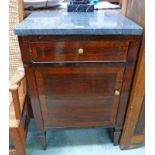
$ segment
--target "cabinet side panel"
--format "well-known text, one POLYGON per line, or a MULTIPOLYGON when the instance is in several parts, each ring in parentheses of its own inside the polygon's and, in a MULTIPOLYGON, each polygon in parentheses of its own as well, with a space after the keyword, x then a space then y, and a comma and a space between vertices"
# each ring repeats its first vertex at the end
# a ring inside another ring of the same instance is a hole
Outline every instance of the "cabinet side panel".
POLYGON ((43 131, 44 130, 43 127, 43 122, 42 115, 40 107, 40 103, 39 102, 37 90, 36 85, 35 76, 33 72, 33 68, 31 67, 25 67, 26 76, 27 80, 28 88, 28 93, 30 94, 30 98, 32 106, 34 116, 36 123, 36 125, 39 131, 43 131))
POLYGON ((21 51, 22 60, 23 62, 26 75, 27 84, 28 90, 28 94, 29 92, 32 107, 34 116, 36 123, 37 129, 38 127, 39 132, 42 132, 44 130, 43 127, 43 121, 41 112, 40 107, 38 96, 37 90, 35 77, 32 66, 30 63, 31 63, 31 59, 30 55, 31 51, 30 52, 29 44, 28 40, 23 41, 23 38, 25 37, 20 37, 18 38, 19 42, 21 51))
MULTIPOLYGON (((136 143, 137 139, 134 135, 134 132, 136 127, 140 112, 142 104, 143 104, 144 94, 145 89, 144 88, 144 74, 145 70, 144 65, 144 49, 143 47, 143 51, 141 51, 139 59, 136 70, 135 78, 134 79, 133 85, 129 101, 129 103, 126 118, 124 125, 124 126, 120 143, 122 149, 127 149, 135 146, 132 145, 134 141, 134 138, 136 143)), ((145 138, 141 139, 144 140, 144 139, 145 138)), ((139 142, 139 137, 138 140, 139 142)), ((142 137, 144 137, 143 135, 142 137)))
POLYGON ((137 42, 131 42, 129 46, 128 56, 127 61, 126 68, 124 74, 123 84, 122 87, 122 91, 120 99, 120 102, 117 115, 116 129, 121 129, 123 125, 125 113, 126 113, 126 110, 128 99, 130 92, 132 82, 135 66, 138 53, 139 49, 140 41, 135 41, 137 42))
POLYGON ((134 133, 134 135, 136 135, 143 134, 145 129, 145 101, 144 100, 146 99, 143 99, 143 101, 141 109, 137 123, 134 133))

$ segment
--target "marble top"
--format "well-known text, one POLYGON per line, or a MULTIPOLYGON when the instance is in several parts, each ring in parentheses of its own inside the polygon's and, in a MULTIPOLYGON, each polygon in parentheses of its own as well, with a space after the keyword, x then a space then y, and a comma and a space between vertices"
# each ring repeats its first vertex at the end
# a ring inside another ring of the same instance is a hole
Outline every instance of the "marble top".
POLYGON ((18 36, 33 35, 74 35, 78 34, 80 35, 84 34, 91 35, 123 35, 141 35, 143 30, 142 27, 141 27, 134 22, 128 18, 124 16, 118 11, 107 11, 99 10, 101 11, 97 11, 86 13, 69 12, 63 11, 57 11, 35 12, 33 13, 29 16, 15 28, 15 32, 18 36))

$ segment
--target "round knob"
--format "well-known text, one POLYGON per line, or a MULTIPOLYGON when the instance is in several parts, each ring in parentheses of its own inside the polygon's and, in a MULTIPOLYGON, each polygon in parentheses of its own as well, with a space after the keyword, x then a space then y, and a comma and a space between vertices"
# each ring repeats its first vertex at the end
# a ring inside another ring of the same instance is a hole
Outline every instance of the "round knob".
POLYGON ((115 90, 115 94, 116 96, 120 95, 120 91, 119 90, 115 90))
POLYGON ((84 49, 80 48, 78 50, 78 54, 83 54, 84 53, 84 49))

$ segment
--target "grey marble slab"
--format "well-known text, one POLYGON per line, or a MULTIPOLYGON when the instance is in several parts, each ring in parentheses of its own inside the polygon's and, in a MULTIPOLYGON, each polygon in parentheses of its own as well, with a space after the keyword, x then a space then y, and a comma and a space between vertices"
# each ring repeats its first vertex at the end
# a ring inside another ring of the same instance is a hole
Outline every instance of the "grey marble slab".
POLYGON ((107 11, 99 10, 101 11, 97 11, 85 13, 60 11, 39 12, 35 12, 33 13, 29 16, 15 28, 15 32, 18 36, 31 35, 72 35, 76 34, 80 35, 84 34, 91 35, 116 35, 120 34, 125 35, 141 35, 143 30, 140 26, 126 17, 122 15, 121 15, 119 11, 107 11))

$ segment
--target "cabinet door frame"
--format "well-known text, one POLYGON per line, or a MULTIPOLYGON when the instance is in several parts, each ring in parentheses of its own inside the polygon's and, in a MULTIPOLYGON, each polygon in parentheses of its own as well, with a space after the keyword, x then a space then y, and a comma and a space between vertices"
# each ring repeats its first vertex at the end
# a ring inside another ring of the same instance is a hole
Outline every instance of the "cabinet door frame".
POLYGON ((71 68, 75 67, 73 73, 75 72, 79 72, 80 75, 80 70, 82 71, 84 66, 87 71, 86 75, 87 74, 91 73, 97 73, 97 71, 101 71, 104 70, 104 74, 106 71, 107 75, 109 73, 115 73, 117 74, 116 78, 116 82, 114 88, 114 90, 118 90, 120 91, 120 95, 114 95, 113 103, 112 106, 113 106, 112 109, 110 123, 108 121, 104 123, 103 127, 114 127, 116 123, 116 117, 119 103, 121 92, 122 87, 124 70, 125 67, 124 63, 77 63, 73 63, 69 64, 67 63, 62 64, 62 66, 58 63, 52 64, 38 64, 37 62, 37 64, 34 70, 35 70, 36 82, 40 104, 41 110, 43 114, 44 125, 46 129, 47 126, 51 123, 48 123, 48 111, 46 106, 46 102, 45 95, 42 95, 45 93, 44 82, 44 78, 47 74, 51 74, 52 75, 54 71, 54 74, 63 74, 63 73, 63 66, 65 70, 68 69, 68 74, 70 74, 70 72, 69 72, 71 68), (61 72, 57 70, 59 68, 55 67, 55 66, 59 65, 62 67, 61 71, 61 72), (98 68, 98 70, 95 69, 98 68), (46 71, 45 69, 46 67, 46 71))

